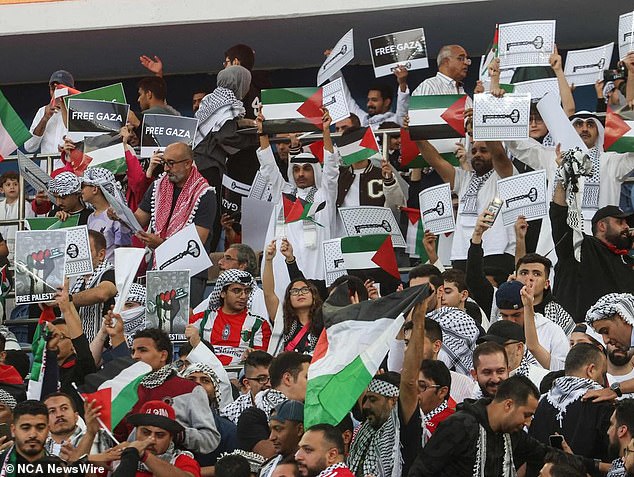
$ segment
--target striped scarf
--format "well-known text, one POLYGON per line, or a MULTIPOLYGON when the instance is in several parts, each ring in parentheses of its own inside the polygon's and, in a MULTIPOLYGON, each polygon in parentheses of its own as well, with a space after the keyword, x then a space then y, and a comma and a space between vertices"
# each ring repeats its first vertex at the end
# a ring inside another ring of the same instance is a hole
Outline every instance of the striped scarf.
POLYGON ((603 389, 600 384, 590 379, 571 376, 563 376, 555 380, 551 389, 547 394, 546 398, 551 405, 558 411, 556 416, 560 426, 563 427, 563 419, 568 406, 582 398, 585 393, 590 390, 594 390, 603 389))
POLYGON ((426 414, 421 410, 419 410, 421 416, 422 436, 422 446, 423 448, 431 437, 431 433, 427 427, 427 423, 435 416, 447 409, 448 405, 448 401, 446 398, 438 407, 426 414))
POLYGON ((597 146, 594 146, 586 152, 592 162, 592 166, 591 175, 585 179, 582 200, 582 208, 599 209, 600 174, 600 158, 601 152, 597 146))
POLYGON ((493 169, 481 176, 477 176, 474 172, 472 175, 466 192, 461 199, 463 205, 462 214, 477 215, 477 195, 483 184, 490 178, 494 171, 493 169))
MULTIPOLYGON (((476 450, 476 459, 472 474, 475 477, 484 477, 485 475, 487 444, 487 440, 486 431, 480 423, 479 428, 479 433, 476 450)), ((510 434, 504 432, 503 436, 504 444, 504 456, 502 472, 502 477, 514 477, 517 475, 513 461, 512 448, 512 444, 510 434)))
POLYGON ((10 448, 5 451, 5 454, 0 471, 0 477, 14 477, 17 473, 16 462, 17 464, 17 454, 15 450, 15 446, 11 446, 10 448))
MULTIPOLYGON (((85 335, 90 343, 97 335, 101 326, 101 312, 103 304, 100 302, 93 305, 88 305, 79 307, 78 312, 82 322, 82 328, 85 335)), ((84 290, 91 289, 99 284, 104 273, 114 269, 114 265, 110 262, 104 259, 97 267, 90 276, 80 276, 70 291, 70 294, 74 294, 84 290)))

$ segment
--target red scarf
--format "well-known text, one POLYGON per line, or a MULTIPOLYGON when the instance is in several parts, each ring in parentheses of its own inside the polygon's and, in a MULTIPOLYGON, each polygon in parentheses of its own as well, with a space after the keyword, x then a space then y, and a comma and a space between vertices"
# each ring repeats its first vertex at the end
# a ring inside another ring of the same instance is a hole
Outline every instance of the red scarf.
POLYGON ((155 233, 165 239, 173 235, 191 222, 199 203, 201 197, 210 187, 207 181, 200 173, 194 165, 178 197, 172 214, 170 215, 171 206, 173 198, 174 184, 170 182, 167 174, 163 174, 157 181, 154 187, 153 200, 153 228, 155 233))
POLYGON ((613 253, 617 255, 627 255, 629 254, 629 250, 625 249, 621 249, 617 248, 614 244, 603 241, 604 245, 613 253))

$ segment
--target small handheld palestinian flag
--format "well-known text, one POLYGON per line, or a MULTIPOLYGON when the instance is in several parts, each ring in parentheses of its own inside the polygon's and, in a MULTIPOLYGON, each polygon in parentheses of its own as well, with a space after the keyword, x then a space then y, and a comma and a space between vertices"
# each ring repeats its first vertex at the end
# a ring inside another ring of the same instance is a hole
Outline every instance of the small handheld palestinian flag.
POLYGON ((338 148, 342 161, 346 165, 350 165, 370 158, 379 152, 379 146, 377 142, 376 137, 370 127, 366 127, 357 129, 349 133, 343 134, 342 136, 335 138, 335 143, 338 148))
POLYGON ((634 111, 623 111, 615 112, 608 107, 606 118, 604 142, 604 150, 621 153, 634 152, 634 111))
POLYGON ((322 88, 304 87, 300 88, 290 88, 268 89, 262 90, 262 102, 265 119, 262 126, 265 134, 300 132, 312 132, 322 129, 322 118, 323 114, 321 110, 323 99, 322 88))
POLYGON ((479 76, 481 79, 486 76, 488 77, 488 66, 494 59, 498 57, 499 30, 498 24, 496 24, 494 36, 492 43, 489 45, 488 52, 483 62, 483 66, 479 76))
MULTIPOLYGON (((409 130, 405 128, 401 128, 401 143, 400 147, 401 159, 400 167, 407 168, 423 168, 430 166, 421 155, 415 142, 411 139, 409 130)), ((453 165, 459 167, 459 161, 455 153, 457 139, 453 138, 451 139, 445 139, 429 140, 430 144, 436 148, 441 156, 453 165)))
POLYGON ((289 194, 284 194, 283 201, 284 199, 285 223, 290 223, 302 220, 307 220, 321 226, 323 225, 315 221, 314 217, 316 213, 324 209, 326 204, 325 202, 315 203, 309 202, 296 196, 292 202, 289 194))
POLYGON ((47 322, 52 322, 55 318, 52 308, 45 305, 41 313, 32 343, 33 362, 30 371, 27 393, 27 399, 41 400, 44 397, 59 390, 59 368, 56 363, 49 363, 49 360, 55 356, 52 353, 47 351, 47 322))
POLYGON ((415 140, 426 139, 441 139, 465 137, 464 114, 466 95, 451 95, 436 95, 416 96, 410 97, 409 114, 409 130, 411 139, 415 140))
POLYGON ((25 142, 31 138, 31 134, 11 105, 0 90, 0 162, 7 156, 11 155, 16 149, 22 146, 25 142))
POLYGON ((366 279, 372 277, 376 282, 381 283, 388 281, 400 280, 400 275, 392 241, 390 234, 376 234, 372 235, 367 235, 341 238, 341 249, 345 267, 349 274, 362 277, 366 279))

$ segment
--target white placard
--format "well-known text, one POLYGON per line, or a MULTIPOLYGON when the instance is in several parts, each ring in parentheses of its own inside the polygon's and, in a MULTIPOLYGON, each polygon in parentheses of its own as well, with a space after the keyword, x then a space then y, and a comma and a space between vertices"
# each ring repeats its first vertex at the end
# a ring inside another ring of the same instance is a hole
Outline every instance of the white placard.
POLYGON ((559 87, 557 78, 553 77, 554 78, 545 78, 514 83, 513 86, 514 87, 513 92, 520 94, 530 94, 533 99, 537 100, 543 97, 547 94, 553 94, 559 97, 559 87))
POLYGON ((56 199, 48 190, 48 183, 53 179, 28 157, 19 150, 17 150, 18 162, 18 166, 20 174, 26 182, 32 186, 37 192, 44 190, 47 194, 52 203, 56 203, 56 199))
POLYGON ((389 208, 373 206, 360 206, 358 207, 345 207, 339 208, 339 213, 347 236, 371 235, 385 233, 390 233, 392 237, 393 246, 399 248, 405 248, 406 244, 397 222, 393 214, 389 208))
POLYGON ((252 183, 248 194, 248 198, 263 201, 271 202, 272 200, 271 186, 270 184, 258 169, 252 183))
POLYGON ((114 250, 115 282, 118 293, 115 299, 115 304, 113 312, 118 314, 122 311, 127 299, 130 287, 133 282, 139 267, 145 255, 145 249, 133 247, 119 247, 114 250))
POLYGON ((327 108, 332 120, 333 124, 349 117, 350 113, 344 92, 343 82, 342 78, 338 78, 333 81, 324 85, 322 89, 323 107, 327 108))
MULTIPOLYGON (((499 80, 500 84, 510 84, 516 69, 515 67, 505 67, 500 69, 500 76, 499 80)), ((488 70, 488 65, 484 64, 487 55, 482 55, 480 63, 480 70, 479 79, 486 83, 489 82, 490 84, 490 76, 488 70)))
POLYGON ((521 174, 498 180, 498 186, 499 196, 503 202, 501 212, 504 226, 508 226, 514 224, 518 217, 522 215, 528 220, 545 217, 548 212, 547 197, 546 170, 540 170, 521 174))
POLYGON ((318 71, 317 78, 317 86, 319 86, 325 82, 340 70, 354 58, 354 50, 353 29, 350 29, 337 43, 318 71))
POLYGON ((424 69, 429 67, 424 29, 418 28, 410 30, 392 33, 375 37, 369 39, 370 54, 376 78, 391 75, 398 66, 403 67, 409 70, 424 69))
POLYGON ((529 119, 531 98, 530 94, 506 94, 502 97, 496 97, 488 93, 474 94, 473 129, 473 141, 490 141, 521 140, 529 138, 529 119))
POLYGON ((596 81, 603 78, 603 71, 609 68, 613 50, 614 42, 602 46, 588 49, 569 51, 567 54, 564 73, 568 82, 577 86, 590 85, 594 85, 596 81))
POLYGON ((110 194, 110 193, 103 184, 99 186, 105 198, 121 222, 133 232, 138 232, 144 230, 127 204, 118 190, 115 190, 115 195, 110 194))
POLYGON ((545 20, 543 21, 529 21, 501 24, 499 25, 498 52, 501 67, 538 66, 549 66, 549 56, 554 52, 556 20, 545 20))
POLYGON ((243 197, 241 205, 241 212, 242 242, 257 251, 264 250, 266 243, 266 231, 275 206, 272 202, 260 200, 255 198, 243 197))
POLYGON ((437 235, 448 232, 453 232, 455 229, 455 219, 454 219, 450 185, 447 183, 432 187, 427 188, 419 193, 419 205, 424 228, 437 235))
POLYGON ((66 234, 66 247, 65 251, 66 255, 65 274, 69 276, 90 274, 93 270, 88 231, 86 224, 81 226, 65 228, 66 234))
POLYGON ((190 278, 202 271, 208 269, 212 263, 199 237, 195 224, 191 223, 170 237, 155 250, 156 266, 157 270, 189 270, 190 274, 190 278))
POLYGON ((619 20, 618 40, 619 50, 619 57, 622 61, 628 53, 634 50, 634 11, 620 15, 619 20))
POLYGON ((537 104, 537 108, 552 137, 555 144, 561 144, 562 151, 578 147, 585 152, 587 148, 575 130, 560 104, 558 96, 547 94, 537 104))
POLYGON ((341 239, 339 238, 322 242, 326 286, 328 287, 339 277, 347 274, 341 249, 341 239))

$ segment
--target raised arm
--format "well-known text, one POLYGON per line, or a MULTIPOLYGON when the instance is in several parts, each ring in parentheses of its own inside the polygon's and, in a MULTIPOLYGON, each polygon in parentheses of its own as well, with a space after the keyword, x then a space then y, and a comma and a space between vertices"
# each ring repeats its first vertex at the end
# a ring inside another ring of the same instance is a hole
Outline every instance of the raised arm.
POLYGON ((452 191, 454 187, 455 171, 454 166, 447 161, 438 153, 437 149, 426 140, 416 141, 420 153, 430 166, 438 173, 445 183, 449 183, 452 191))
POLYGON ((471 244, 468 251, 465 280, 471 295, 476 302, 485 313, 490 314, 492 308, 494 292, 494 288, 486 278, 483 267, 483 258, 484 254, 482 244, 482 235, 492 226, 491 215, 488 211, 484 211, 478 218, 471 239, 471 244))
POLYGON ((512 176, 514 171, 513 164, 507 155, 502 142, 496 141, 487 141, 486 145, 492 156, 492 161, 493 167, 497 174, 502 178, 504 178, 512 176))
POLYGON ((634 52, 629 52, 623 61, 628 71, 628 76, 626 86, 626 100, 631 108, 634 108, 634 52))
POLYGON ((262 275, 262 284, 266 308, 269 316, 274 321, 279 304, 279 299, 275 292, 275 284, 273 266, 273 260, 276 254, 276 240, 272 240, 266 247, 265 254, 264 269, 262 275))
POLYGON ((516 240, 515 263, 516 265, 520 259, 526 255, 526 236, 529 225, 525 217, 521 215, 519 215, 514 225, 516 240))
POLYGON ((521 289, 520 293, 523 305, 524 317, 524 331, 526 339, 526 345, 528 349, 544 369, 550 369, 551 363, 551 356, 549 351, 540 344, 536 328, 535 319, 533 289, 525 286, 521 289))
POLYGON ((286 183, 277 166, 270 144, 268 136, 262 132, 262 125, 265 119, 261 110, 256 120, 258 132, 260 140, 260 147, 257 151, 258 159, 260 163, 260 170, 271 186, 271 192, 273 196, 273 202, 276 203, 280 201, 282 191, 286 183))
POLYGON ((576 112, 576 107, 571 88, 563 72, 562 59, 558 52, 557 46, 555 45, 553 54, 549 58, 551 68, 553 69, 557 78, 562 106, 568 117, 576 112))

